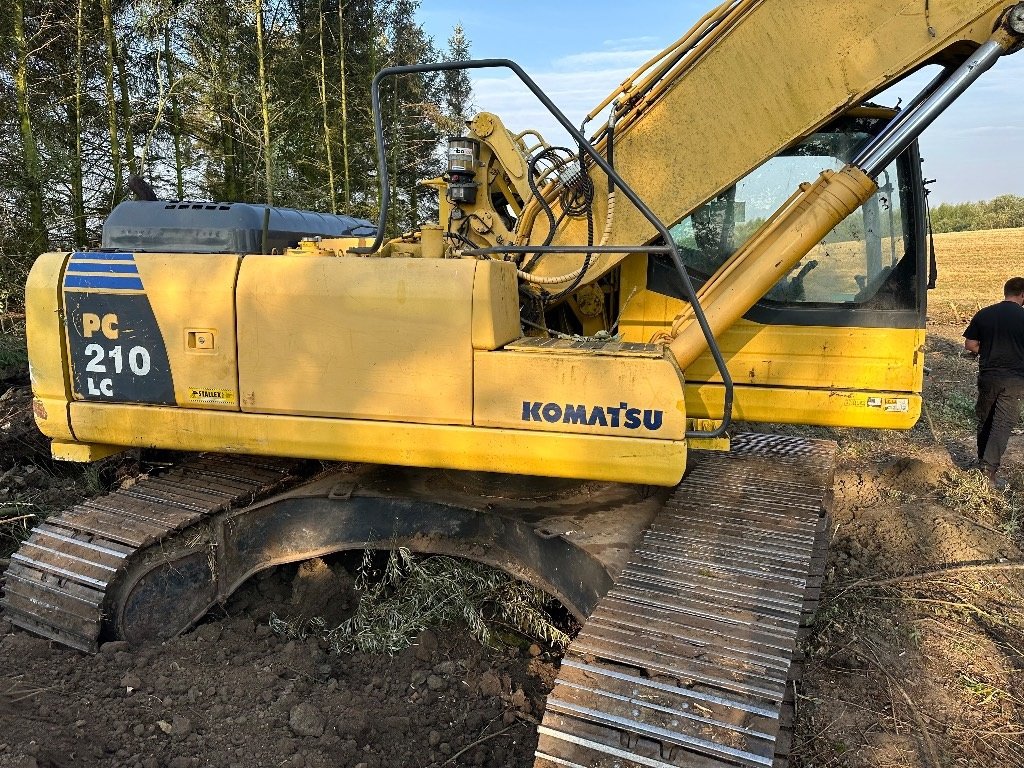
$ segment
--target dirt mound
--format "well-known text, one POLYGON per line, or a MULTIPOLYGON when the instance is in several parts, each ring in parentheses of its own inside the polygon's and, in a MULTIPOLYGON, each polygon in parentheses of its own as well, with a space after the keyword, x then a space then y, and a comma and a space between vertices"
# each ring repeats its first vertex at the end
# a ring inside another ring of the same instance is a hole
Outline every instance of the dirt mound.
POLYGON ((948 456, 933 456, 926 458, 911 456, 898 458, 882 468, 879 474, 879 481, 885 488, 913 496, 925 496, 936 491, 939 487, 945 474, 954 467, 948 456))
POLYGON ((69 651, 0 624, 0 766, 122 766, 126 768, 188 768, 192 766, 361 766, 371 768, 443 764, 466 749, 452 765, 530 766, 536 741, 535 724, 555 674, 551 663, 525 655, 490 652, 458 632, 421 635, 417 645, 394 657, 329 655, 316 641, 281 641, 261 618, 268 611, 312 613, 354 604, 350 574, 319 559, 299 568, 285 566, 251 582, 227 607, 228 618, 212 621, 168 643, 129 647, 123 643, 107 643, 96 657, 69 651))

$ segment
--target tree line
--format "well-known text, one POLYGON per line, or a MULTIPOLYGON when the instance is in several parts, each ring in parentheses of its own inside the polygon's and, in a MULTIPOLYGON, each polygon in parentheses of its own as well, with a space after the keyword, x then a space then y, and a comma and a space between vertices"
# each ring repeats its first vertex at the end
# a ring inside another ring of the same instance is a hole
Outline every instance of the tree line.
POLYGON ((1011 195, 1007 194, 984 201, 949 204, 945 203, 931 208, 933 230, 938 233, 1010 228, 1024 228, 1024 196, 1011 195))
MULTIPOLYGON (((12 6, 0 19, 0 125, 7 140, 0 144, 0 253, 25 263, 47 249, 95 246, 103 217, 144 180, 161 199, 243 201, 377 217, 379 196, 370 94, 370 80, 382 67, 470 58, 469 42, 458 24, 442 50, 415 19, 420 0, 64 0, 11 0, 12 6)), ((429 215, 430 191, 416 188, 416 181, 440 173, 439 141, 459 128, 473 97, 465 71, 388 78, 382 84, 381 98, 396 233, 429 215)))

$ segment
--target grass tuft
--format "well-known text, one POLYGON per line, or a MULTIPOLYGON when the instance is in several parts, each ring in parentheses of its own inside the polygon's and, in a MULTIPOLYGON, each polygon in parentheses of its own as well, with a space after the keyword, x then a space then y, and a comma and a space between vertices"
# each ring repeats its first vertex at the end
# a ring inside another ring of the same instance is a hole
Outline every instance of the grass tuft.
POLYGON ((939 489, 940 501, 952 510, 965 515, 975 514, 983 510, 995 512, 1002 512, 1005 505, 1005 498, 993 489, 986 477, 977 469, 964 470, 950 469, 943 474, 939 489))

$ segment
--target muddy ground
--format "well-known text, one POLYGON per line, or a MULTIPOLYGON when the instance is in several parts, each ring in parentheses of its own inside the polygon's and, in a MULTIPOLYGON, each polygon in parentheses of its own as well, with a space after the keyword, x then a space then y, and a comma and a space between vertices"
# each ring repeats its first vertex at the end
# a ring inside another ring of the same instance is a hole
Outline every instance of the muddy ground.
MULTIPOLYGON (((328 654, 317 642, 279 639, 267 625, 271 611, 290 617, 330 610, 341 616, 358 599, 351 582, 357 561, 341 558, 276 569, 255 579, 197 629, 168 643, 134 647, 108 643, 97 657, 69 651, 10 628, 0 613, 0 766, 335 766, 377 768, 456 765, 531 766, 536 723, 556 671, 557 659, 538 647, 497 651, 481 648, 462 630, 423 634, 415 646, 394 657, 328 654)), ((970 418, 975 364, 958 357, 960 328, 937 326, 929 330, 926 418, 910 433, 816 429, 802 432, 840 441, 840 458, 825 595, 810 638, 799 693, 793 762, 799 766, 1024 766, 1024 571, 1006 566, 1024 559, 1024 438, 1015 434, 1007 461, 1009 491, 994 495, 966 467, 973 455, 970 418), (973 568, 930 573, 950 565, 968 563, 973 568)), ((9 552, 35 519, 150 468, 147 457, 109 460, 97 468, 59 467, 45 460, 45 445, 31 425, 27 390, 16 375, 0 386, 0 553, 9 552)))

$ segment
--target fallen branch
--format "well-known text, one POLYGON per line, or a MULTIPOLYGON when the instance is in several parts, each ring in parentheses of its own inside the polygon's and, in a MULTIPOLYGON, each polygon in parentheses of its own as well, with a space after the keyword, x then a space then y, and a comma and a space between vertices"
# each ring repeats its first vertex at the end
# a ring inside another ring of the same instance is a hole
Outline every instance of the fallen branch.
MULTIPOLYGON (((911 714, 917 725, 920 732, 931 768, 941 768, 942 765, 928 729, 912 700, 903 687, 896 683, 897 690, 901 693, 907 704, 911 714)), ((887 671, 886 676, 893 680, 887 671)))
POLYGON ((14 523, 36 518, 36 514, 26 514, 21 516, 12 517, 0 518, 0 525, 14 523))
POLYGON ((468 751, 491 739, 495 738, 509 731, 522 723, 514 723, 511 725, 507 726, 501 730, 491 734, 481 737, 465 747, 461 750, 453 755, 441 765, 447 765, 452 763, 468 751))
POLYGON ((886 586, 904 582, 961 572, 973 571, 980 572, 1024 569, 1024 560, 1006 561, 994 560, 990 561, 977 561, 955 564, 925 571, 911 573, 883 579, 861 579, 842 585, 843 589, 867 586, 886 586))

